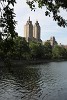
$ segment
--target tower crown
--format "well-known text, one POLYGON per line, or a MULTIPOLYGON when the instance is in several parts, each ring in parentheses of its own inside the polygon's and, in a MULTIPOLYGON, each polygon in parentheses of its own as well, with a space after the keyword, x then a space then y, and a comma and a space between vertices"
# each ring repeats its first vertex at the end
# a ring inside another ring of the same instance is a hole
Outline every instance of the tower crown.
POLYGON ((39 24, 37 20, 35 24, 37 26, 39 26, 39 24))
POLYGON ((30 15, 29 17, 29 22, 30 20, 30 15))
POLYGON ((29 19, 28 19, 26 24, 28 25, 32 25, 32 21, 30 20, 30 16, 29 19))

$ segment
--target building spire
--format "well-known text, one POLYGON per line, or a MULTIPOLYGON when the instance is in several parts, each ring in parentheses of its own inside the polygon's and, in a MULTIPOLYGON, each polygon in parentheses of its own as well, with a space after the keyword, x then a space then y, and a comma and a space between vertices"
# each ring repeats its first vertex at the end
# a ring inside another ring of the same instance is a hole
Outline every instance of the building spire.
POLYGON ((30 15, 29 17, 29 22, 30 20, 30 15))

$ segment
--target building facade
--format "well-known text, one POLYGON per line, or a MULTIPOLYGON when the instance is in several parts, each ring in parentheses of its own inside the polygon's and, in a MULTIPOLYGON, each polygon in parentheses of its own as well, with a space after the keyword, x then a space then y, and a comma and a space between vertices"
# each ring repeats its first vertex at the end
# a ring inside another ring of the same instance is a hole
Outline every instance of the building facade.
POLYGON ((54 36, 53 36, 51 37, 50 38, 50 39, 45 41, 44 43, 43 41, 43 45, 45 42, 50 42, 50 45, 53 47, 58 44, 54 36))
POLYGON ((50 37, 50 43, 52 47, 57 44, 57 40, 56 42, 54 35, 53 37, 50 37))
POLYGON ((37 20, 35 24, 33 27, 33 37, 37 39, 38 40, 40 40, 40 26, 37 20))
POLYGON ((27 42, 31 41, 42 42, 41 38, 40 40, 40 35, 41 29, 39 24, 37 20, 36 22, 33 27, 32 21, 30 21, 30 16, 28 20, 29 21, 27 21, 25 26, 24 27, 24 36, 27 42))

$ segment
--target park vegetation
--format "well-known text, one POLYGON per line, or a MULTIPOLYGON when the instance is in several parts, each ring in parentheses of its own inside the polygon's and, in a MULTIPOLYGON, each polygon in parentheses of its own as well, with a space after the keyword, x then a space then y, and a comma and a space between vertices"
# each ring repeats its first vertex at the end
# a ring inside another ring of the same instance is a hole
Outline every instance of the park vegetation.
POLYGON ((57 45, 57 44, 52 47, 48 41, 43 44, 41 43, 32 41, 28 42, 25 40, 26 39, 19 36, 16 36, 13 40, 11 37, 7 39, 0 39, 0 60, 4 60, 8 58, 8 59, 19 60, 36 60, 34 61, 39 60, 50 60, 57 59, 55 60, 60 59, 60 60, 63 59, 67 59, 67 49, 64 48, 64 46, 57 45))
MULTIPOLYGON (((15 28, 16 26, 16 22, 14 18, 16 17, 15 13, 14 12, 14 6, 16 2, 16 0, 0 0, 0 29, 1 27, 2 31, 0 31, 0 60, 3 60, 7 58, 10 59, 18 59, 33 60, 42 59, 46 60, 47 58, 47 60, 54 59, 67 59, 67 49, 66 49, 62 46, 56 45, 53 47, 51 46, 49 42, 44 43, 44 44, 36 42, 30 41, 32 42, 26 42, 26 40, 24 38, 16 36, 15 28), (3 37, 6 35, 6 36, 4 39, 3 37)), ((28 0, 27 1, 27 3, 33 11, 33 8, 35 11, 35 4, 34 4, 35 2, 38 3, 38 7, 41 8, 44 6, 47 8, 45 12, 45 15, 50 17, 51 14, 53 14, 53 20, 57 21, 57 23, 59 26, 63 26, 63 27, 67 26, 67 22, 63 17, 59 15, 60 13, 60 8, 64 9, 62 10, 67 10, 67 0, 32 0, 32 2, 31 2, 28 0)))

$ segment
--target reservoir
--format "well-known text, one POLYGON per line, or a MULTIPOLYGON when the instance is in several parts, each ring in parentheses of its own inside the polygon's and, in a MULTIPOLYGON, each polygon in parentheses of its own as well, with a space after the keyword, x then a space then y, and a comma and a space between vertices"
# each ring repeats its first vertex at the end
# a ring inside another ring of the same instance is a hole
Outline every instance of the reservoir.
POLYGON ((65 62, 53 62, 42 64, 36 65, 20 66, 15 67, 17 66, 11 67, 9 70, 9 67, 5 68, 6 67, 0 67, 0 100, 67 100, 67 61, 63 61, 65 62))

